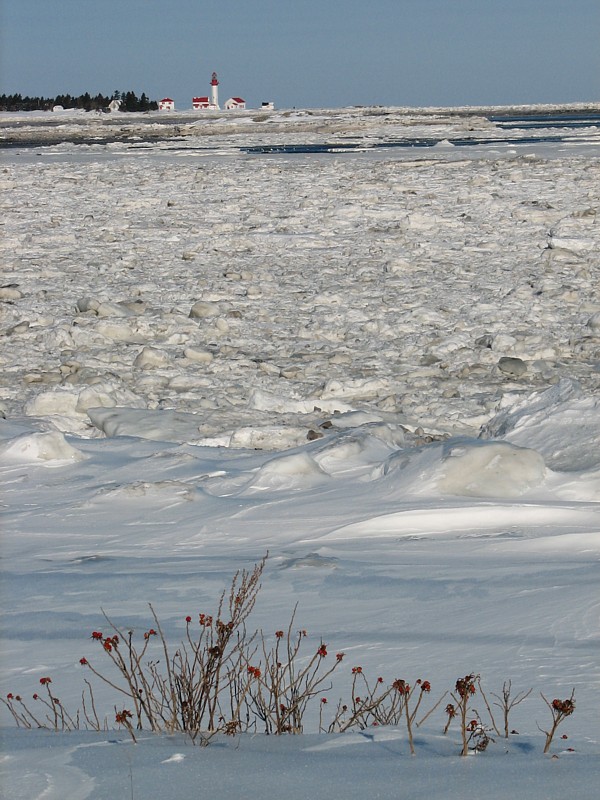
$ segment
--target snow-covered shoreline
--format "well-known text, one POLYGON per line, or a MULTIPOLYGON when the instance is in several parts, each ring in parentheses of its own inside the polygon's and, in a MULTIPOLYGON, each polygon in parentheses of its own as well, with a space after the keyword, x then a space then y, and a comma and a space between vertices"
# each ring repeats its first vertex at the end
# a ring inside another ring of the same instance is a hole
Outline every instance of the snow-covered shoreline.
POLYGON ((241 111, 196 111, 114 113, 88 112, 68 109, 55 112, 0 112, 0 147, 46 145, 68 142, 91 144, 99 140, 115 143, 142 140, 155 143, 168 139, 197 138, 224 136, 237 138, 278 134, 310 134, 319 140, 332 135, 358 135, 373 138, 390 136, 395 128, 403 132, 410 129, 431 131, 433 127, 443 128, 446 132, 467 132, 483 128, 493 138, 494 126, 487 121, 490 116, 514 115, 531 116, 538 114, 562 117, 570 115, 597 115, 600 111, 600 103, 576 103, 567 105, 491 106, 435 107, 423 108, 382 106, 332 109, 280 109, 274 110, 252 109, 241 111))
MULTIPOLYGON (((512 145, 492 123, 476 116, 417 119, 329 109, 253 122, 249 115, 190 123, 178 138, 96 145, 73 144, 81 125, 69 118, 66 144, 2 151, 2 224, 0 477, 2 481, 3 633, 1 690, 30 696, 41 675, 50 675, 66 703, 78 703, 89 634, 102 624, 101 607, 122 625, 145 628, 151 601, 170 640, 181 636, 186 615, 210 609, 234 571, 270 553, 254 624, 268 631, 286 625, 297 602, 298 623, 374 675, 430 679, 435 691, 452 687, 457 677, 475 670, 493 692, 508 679, 536 694, 515 711, 521 738, 467 760, 469 772, 445 786, 445 775, 465 769, 435 726, 422 735, 422 762, 404 759, 405 739, 395 731, 330 740, 327 736, 264 745, 252 739, 189 750, 183 741, 145 739, 130 762, 109 754, 132 749, 120 735, 56 738, 4 729, 7 777, 14 797, 100 798, 133 775, 141 797, 158 797, 178 769, 177 798, 232 758, 256 765, 256 780, 283 768, 277 750, 285 748, 289 797, 308 796, 293 776, 311 747, 330 755, 312 771, 321 788, 333 768, 341 778, 322 790, 322 797, 356 796, 374 788, 370 751, 384 750, 380 788, 396 785, 398 768, 411 796, 506 796, 511 786, 535 800, 577 785, 580 798, 594 798, 598 744, 598 570, 600 550, 600 161, 594 131, 579 128, 562 141, 512 145), (241 143, 369 140, 432 134, 441 142, 427 149, 331 154, 243 154, 241 143), (546 710, 539 696, 566 697, 575 688, 578 709, 565 727, 573 754, 557 745, 553 762, 537 752, 546 710), (462 149, 448 143, 458 133, 488 137, 486 144, 462 149)), ((329 693, 332 703, 347 689, 342 675, 329 693)), ((109 714, 115 699, 100 689, 98 699, 109 714)), ((241 796, 229 784, 224 797, 241 796)))

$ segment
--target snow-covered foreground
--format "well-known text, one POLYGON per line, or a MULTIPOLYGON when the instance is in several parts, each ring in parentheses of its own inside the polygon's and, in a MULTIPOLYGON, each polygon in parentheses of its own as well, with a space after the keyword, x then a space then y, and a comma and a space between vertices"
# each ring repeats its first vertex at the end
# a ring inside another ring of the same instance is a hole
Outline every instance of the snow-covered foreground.
POLYGON ((216 794, 224 798, 286 798, 293 800, 312 798, 389 798, 462 800, 466 797, 483 797, 498 800, 508 797, 559 800, 570 790, 585 800, 596 799, 600 772, 600 761, 593 747, 574 754, 557 748, 558 758, 542 758, 536 751, 536 742, 527 736, 511 740, 509 746, 500 745, 482 755, 462 759, 456 756, 449 741, 440 737, 418 737, 419 754, 411 759, 402 732, 395 729, 330 736, 309 734, 301 737, 244 737, 238 740, 219 739, 206 748, 192 747, 179 737, 147 737, 135 746, 116 735, 66 734, 36 731, 11 735, 5 796, 11 800, 60 800, 132 798, 147 800, 202 798, 216 794))
MULTIPOLYGON (((45 675, 64 704, 77 705, 85 672, 78 659, 99 656, 89 635, 103 626, 102 609, 124 629, 148 630, 151 601, 171 642, 185 635, 185 616, 211 612, 233 573, 269 555, 252 625, 269 633, 286 626, 297 602, 297 624, 347 657, 326 694, 331 709, 349 689, 353 665, 373 676, 432 682, 431 704, 468 672, 480 673, 488 691, 499 693, 505 680, 533 693, 510 716, 517 735, 461 760, 457 729, 442 737, 445 704, 417 732, 413 760, 401 728, 318 735, 318 708, 309 714, 304 737, 241 736, 198 748, 177 737, 145 737, 134 747, 123 733, 17 731, 2 708, 6 798, 189 797, 218 789, 223 797, 463 797, 468 794, 560 799, 574 788, 583 799, 597 796, 599 750, 600 360, 600 149, 587 128, 566 142, 505 144, 491 121, 466 115, 392 121, 355 111, 311 121, 310 140, 387 140, 434 131, 441 144, 422 150, 394 148, 352 153, 248 155, 239 148, 309 140, 296 115, 279 116, 272 135, 265 124, 253 134, 245 116, 217 129, 142 145, 61 145, 9 151, 1 172, 2 225, 0 476, 2 480, 3 629, 1 692, 31 697, 45 675), (560 729, 550 757, 541 756, 550 712, 539 696, 567 698, 574 687, 577 708, 560 729), (467 133, 490 138, 490 143, 461 149, 448 143, 467 133)), ((118 697, 99 686, 96 697, 111 726, 118 697)))

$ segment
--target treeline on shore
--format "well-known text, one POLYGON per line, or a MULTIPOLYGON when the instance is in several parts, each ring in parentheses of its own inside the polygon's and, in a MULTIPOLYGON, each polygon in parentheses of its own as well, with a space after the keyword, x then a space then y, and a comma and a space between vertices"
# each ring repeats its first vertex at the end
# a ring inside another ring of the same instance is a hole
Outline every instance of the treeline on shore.
POLYGON ((34 97, 18 94, 0 95, 0 111, 14 112, 19 111, 50 111, 56 106, 60 106, 66 109, 79 109, 87 111, 108 111, 110 104, 114 101, 119 101, 120 105, 119 110, 128 112, 151 111, 158 109, 158 102, 150 100, 144 92, 138 97, 134 91, 123 92, 115 91, 110 96, 99 93, 93 96, 87 92, 81 95, 61 94, 54 97, 34 97))

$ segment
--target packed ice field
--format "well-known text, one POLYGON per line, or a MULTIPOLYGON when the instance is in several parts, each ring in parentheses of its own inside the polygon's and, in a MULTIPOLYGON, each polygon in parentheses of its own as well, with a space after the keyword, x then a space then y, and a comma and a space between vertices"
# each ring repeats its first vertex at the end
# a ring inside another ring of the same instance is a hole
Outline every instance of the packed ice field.
MULTIPOLYGON (((211 611, 233 573, 269 555, 251 625, 269 632, 286 626, 296 605, 297 623, 348 661, 325 694, 332 709, 350 685, 351 666, 372 675, 432 681, 432 703, 466 673, 478 673, 491 693, 507 681, 533 694, 513 711, 516 734, 458 767, 456 730, 443 737, 443 708, 426 720, 412 762, 400 729, 319 735, 318 708, 306 718, 306 736, 280 743, 246 736, 195 749, 184 739, 146 736, 136 749, 123 731, 60 734, 16 729, 4 705, 1 712, 7 798, 102 798, 131 781, 139 797, 188 797, 192 786, 206 791, 220 779, 225 798, 284 788, 286 797, 393 796, 461 797, 468 793, 558 798, 574 787, 591 800, 598 782, 600 599, 600 138, 597 108, 539 109, 363 109, 163 115, 0 115, 2 233, 0 427, 3 640, 0 693, 30 696, 48 675, 63 702, 76 707, 85 675, 79 658, 97 654, 88 637, 103 624, 102 610, 125 628, 148 629, 150 601, 171 641, 185 634, 185 616, 211 611), (541 755, 548 710, 540 696, 566 698, 575 689, 576 709, 548 758, 541 755), (580 124, 569 128, 567 111, 577 113, 580 124), (389 793, 401 779, 406 795, 389 793)), ((115 696, 99 685, 96 699, 113 729, 115 696)))

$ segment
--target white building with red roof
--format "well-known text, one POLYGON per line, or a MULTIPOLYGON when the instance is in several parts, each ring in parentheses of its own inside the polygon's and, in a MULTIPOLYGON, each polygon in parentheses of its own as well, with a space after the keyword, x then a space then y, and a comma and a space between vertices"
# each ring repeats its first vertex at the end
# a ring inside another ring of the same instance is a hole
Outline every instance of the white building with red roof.
POLYGON ((224 106, 225 109, 229 110, 242 109, 246 109, 246 103, 244 99, 239 97, 232 97, 227 100, 224 106))
POLYGON ((158 107, 160 111, 175 111, 175 106, 174 101, 170 98, 164 98, 158 102, 158 107))

